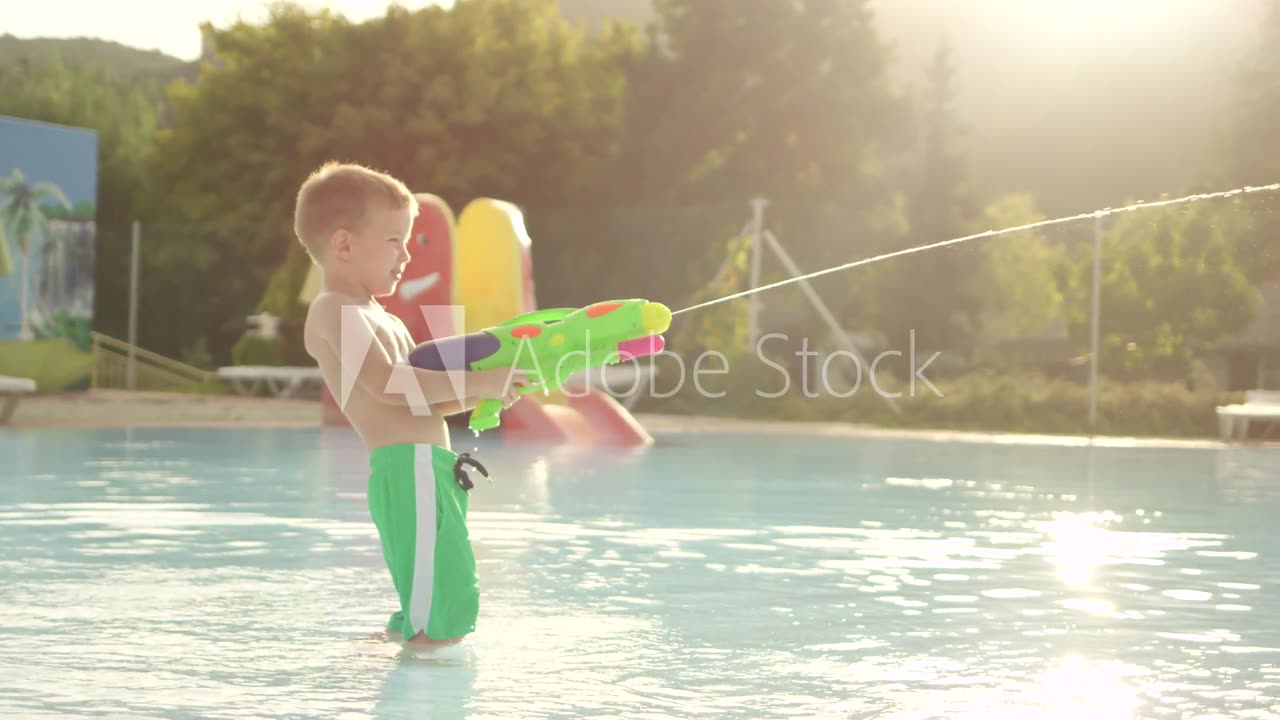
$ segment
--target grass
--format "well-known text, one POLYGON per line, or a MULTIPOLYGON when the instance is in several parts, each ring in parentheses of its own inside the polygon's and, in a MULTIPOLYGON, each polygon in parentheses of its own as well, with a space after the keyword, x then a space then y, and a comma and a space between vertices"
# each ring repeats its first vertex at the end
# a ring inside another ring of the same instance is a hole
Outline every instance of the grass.
POLYGON ((91 363, 91 353, 79 349, 65 339, 49 339, 22 342, 14 341, 0 342, 0 375, 29 378, 35 380, 38 392, 48 392, 86 388, 90 379, 91 363))

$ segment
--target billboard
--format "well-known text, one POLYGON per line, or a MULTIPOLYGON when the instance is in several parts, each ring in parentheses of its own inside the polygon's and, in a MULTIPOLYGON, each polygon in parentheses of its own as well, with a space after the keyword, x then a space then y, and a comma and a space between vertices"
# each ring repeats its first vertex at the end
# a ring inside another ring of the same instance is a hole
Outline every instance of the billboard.
POLYGON ((88 349, 93 310, 93 280, 96 208, 98 139, 95 131, 0 116, 0 343, 64 340, 82 351, 88 349))

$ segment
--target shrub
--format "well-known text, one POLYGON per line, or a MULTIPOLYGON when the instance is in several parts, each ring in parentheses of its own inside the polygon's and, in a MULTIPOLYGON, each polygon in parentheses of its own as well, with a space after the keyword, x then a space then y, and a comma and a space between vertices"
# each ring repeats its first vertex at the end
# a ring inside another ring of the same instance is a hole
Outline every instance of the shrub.
POLYGON ((284 347, 282 342, 279 338, 265 339, 253 334, 245 333, 232 349, 232 357, 234 365, 266 365, 271 366, 284 364, 284 347))
MULTIPOLYGON (((773 394, 784 385, 779 372, 764 365, 748 363, 725 375, 702 376, 703 391, 725 393, 724 397, 712 398, 699 393, 688 376, 680 391, 668 399, 645 398, 637 407, 649 412, 787 420, 820 420, 888 427, 1055 434, 1089 434, 1089 385, 1062 379, 1051 379, 1037 373, 1000 373, 985 371, 935 381, 941 397, 925 386, 895 388, 900 413, 895 414, 867 380, 852 397, 842 398, 827 394, 806 398, 794 376, 790 392, 777 398, 763 397, 758 392, 773 394)), ((1125 383, 1103 379, 1099 387, 1097 434, 1176 437, 1213 437, 1217 434, 1216 406, 1239 401, 1238 397, 1206 390, 1190 391, 1184 384, 1149 381, 1125 383)), ((678 368, 672 368, 673 374, 658 390, 668 392, 678 379, 678 368)))

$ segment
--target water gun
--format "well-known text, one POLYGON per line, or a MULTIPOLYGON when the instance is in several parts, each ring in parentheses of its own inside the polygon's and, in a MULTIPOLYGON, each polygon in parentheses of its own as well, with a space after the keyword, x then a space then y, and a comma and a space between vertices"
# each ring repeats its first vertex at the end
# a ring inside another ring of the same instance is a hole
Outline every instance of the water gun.
MULTIPOLYGON (((409 362, 412 366, 433 371, 473 371, 516 368, 526 373, 529 383, 518 388, 521 393, 558 389, 578 372, 661 352, 666 345, 662 335, 670 325, 672 312, 662 304, 642 299, 603 301, 583 308, 544 309, 516 317, 496 326, 472 333, 423 342, 410 351, 409 362)), ((469 421, 470 428, 477 432, 498 427, 502 403, 501 398, 485 398, 474 408, 469 421)))

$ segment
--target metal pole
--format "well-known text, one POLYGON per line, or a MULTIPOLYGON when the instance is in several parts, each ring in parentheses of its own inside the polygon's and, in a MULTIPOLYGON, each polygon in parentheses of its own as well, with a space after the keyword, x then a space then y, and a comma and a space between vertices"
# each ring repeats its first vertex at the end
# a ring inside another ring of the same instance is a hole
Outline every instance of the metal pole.
POLYGON ((1095 218, 1094 239, 1094 249, 1092 277, 1091 340, 1090 369, 1090 394, 1089 425, 1091 430, 1096 427, 1098 399, 1098 379, 1100 344, 1100 283, 1102 243, 1102 216, 1098 214, 1095 218))
MULTIPOLYGON (((764 210, 768 203, 763 197, 758 197, 752 200, 753 215, 752 226, 753 241, 750 277, 748 289, 753 290, 759 286, 761 271, 763 232, 763 218, 764 210)), ((760 335, 759 318, 759 299, 757 294, 748 295, 749 309, 748 350, 754 349, 760 335)))
POLYGON ((132 225, 132 247, 131 256, 128 343, 127 388, 135 390, 136 380, 135 350, 137 339, 137 310, 138 282, 140 247, 140 222, 135 220, 132 225))

